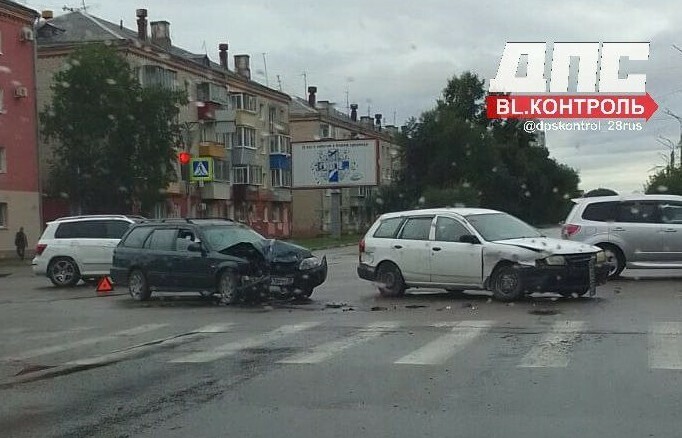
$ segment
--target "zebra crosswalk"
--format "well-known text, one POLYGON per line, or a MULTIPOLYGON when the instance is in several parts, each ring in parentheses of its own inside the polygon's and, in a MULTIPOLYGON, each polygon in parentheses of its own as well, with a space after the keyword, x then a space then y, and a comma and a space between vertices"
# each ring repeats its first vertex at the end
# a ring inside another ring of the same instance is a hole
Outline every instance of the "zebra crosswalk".
MULTIPOLYGON (((515 331, 500 322, 475 320, 438 322, 421 325, 404 321, 380 321, 351 326, 331 326, 328 322, 311 320, 267 327, 231 322, 215 322, 192 329, 180 329, 172 323, 150 323, 107 333, 92 333, 86 327, 64 331, 64 342, 60 343, 58 333, 45 338, 25 331, 30 339, 42 339, 50 344, 18 351, 23 347, 21 343, 5 344, 0 351, 0 366, 25 363, 74 366, 102 365, 136 358, 142 355, 170 364, 183 364, 187 366, 240 360, 239 356, 259 348, 272 353, 272 362, 284 367, 309 366, 341 361, 356 354, 372 355, 372 363, 398 367, 439 367, 466 358, 481 358, 480 351, 496 354, 504 349, 503 361, 519 369, 568 369, 579 355, 595 354, 599 346, 586 349, 580 342, 591 342, 590 322, 571 320, 556 321, 552 324, 515 331), (513 343, 503 344, 511 333, 515 337, 513 343)), ((634 351, 645 352, 649 369, 666 370, 682 370, 682 322, 662 321, 649 324, 648 329, 626 335, 635 335, 634 351)), ((618 336, 618 332, 601 331, 599 337, 618 336)), ((615 342, 616 348, 623 348, 621 343, 615 342)), ((604 361, 602 357, 590 360, 604 361)))

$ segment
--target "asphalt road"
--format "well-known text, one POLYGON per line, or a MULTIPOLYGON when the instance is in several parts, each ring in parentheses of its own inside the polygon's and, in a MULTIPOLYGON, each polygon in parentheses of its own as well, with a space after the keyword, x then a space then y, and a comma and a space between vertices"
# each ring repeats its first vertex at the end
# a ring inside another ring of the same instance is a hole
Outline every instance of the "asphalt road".
POLYGON ((136 303, 118 288, 110 296, 98 296, 90 285, 67 290, 54 289, 47 279, 33 277, 26 268, 1 267, 0 296, 0 436, 5 437, 349 437, 612 437, 680 437, 682 394, 682 274, 674 272, 626 272, 627 277, 600 287, 595 298, 561 299, 553 295, 536 296, 512 305, 492 301, 487 294, 450 294, 436 290, 413 292, 400 299, 380 299, 373 285, 356 278, 356 247, 326 251, 330 265, 329 279, 306 304, 274 303, 248 307, 226 307, 196 296, 155 296, 149 303, 136 303))

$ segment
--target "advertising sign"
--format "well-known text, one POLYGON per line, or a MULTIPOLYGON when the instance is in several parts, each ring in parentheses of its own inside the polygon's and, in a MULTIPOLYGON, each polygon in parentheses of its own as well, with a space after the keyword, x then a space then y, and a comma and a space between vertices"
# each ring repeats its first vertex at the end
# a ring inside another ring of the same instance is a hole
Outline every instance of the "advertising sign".
POLYGON ((379 147, 378 141, 373 139, 365 139, 363 140, 338 140, 292 143, 292 188, 336 188, 360 186, 373 186, 378 185, 379 175, 378 153, 379 147))

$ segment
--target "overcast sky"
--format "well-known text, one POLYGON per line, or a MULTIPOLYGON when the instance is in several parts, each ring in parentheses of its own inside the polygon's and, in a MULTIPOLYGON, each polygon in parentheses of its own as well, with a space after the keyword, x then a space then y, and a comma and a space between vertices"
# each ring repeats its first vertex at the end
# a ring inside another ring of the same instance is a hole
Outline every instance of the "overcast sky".
MULTIPOLYGON (((205 53, 217 61, 219 42, 229 42, 230 66, 234 54, 250 54, 252 78, 265 84, 264 52, 270 87, 278 88, 278 74, 285 93, 305 96, 303 72, 307 73, 307 84, 318 86, 318 100, 335 101, 342 112, 346 107, 346 90, 351 103, 358 103, 362 114, 382 113, 386 124, 402 124, 406 119, 432 107, 450 76, 470 70, 487 80, 495 76, 505 43, 509 41, 583 42, 602 41, 648 41, 652 42, 650 60, 637 72, 647 73, 647 90, 662 107, 639 132, 547 133, 547 145, 553 157, 580 171, 582 189, 609 187, 623 193, 641 189, 653 166, 665 164, 659 153, 668 150, 655 140, 660 135, 679 142, 680 127, 677 121, 662 112, 665 107, 682 116, 682 54, 671 46, 681 46, 682 2, 600 1, 476 1, 422 0, 415 2, 336 0, 203 0, 199 2, 180 0, 149 1, 137 0, 85 0, 91 14, 136 29, 135 9, 148 8, 150 21, 169 20, 173 44, 194 52, 205 53)), ((65 5, 80 7, 83 0, 28 0, 21 2, 37 10, 50 9, 58 16, 65 5)))

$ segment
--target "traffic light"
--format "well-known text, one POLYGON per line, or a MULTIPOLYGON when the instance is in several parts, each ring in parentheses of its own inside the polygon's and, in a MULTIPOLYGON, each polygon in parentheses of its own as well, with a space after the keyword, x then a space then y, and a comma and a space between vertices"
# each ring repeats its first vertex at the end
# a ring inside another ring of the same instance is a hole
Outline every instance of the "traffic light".
POLYGON ((181 165, 188 165, 191 159, 191 155, 189 152, 183 151, 178 153, 178 159, 181 165))

